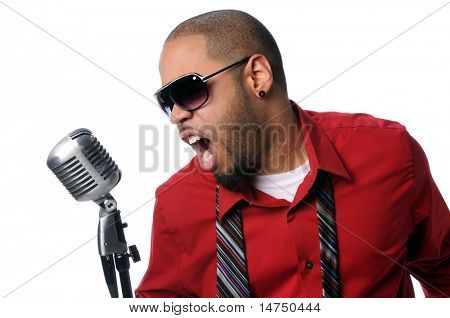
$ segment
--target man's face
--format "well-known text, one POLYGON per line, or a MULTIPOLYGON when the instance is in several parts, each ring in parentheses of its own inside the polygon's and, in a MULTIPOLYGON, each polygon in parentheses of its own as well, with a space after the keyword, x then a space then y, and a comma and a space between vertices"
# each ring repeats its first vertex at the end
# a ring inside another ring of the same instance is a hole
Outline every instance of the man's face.
MULTIPOLYGON (((243 71, 245 65, 241 65, 218 75, 208 81, 209 99, 203 106, 192 112, 184 110, 175 104, 170 118, 171 122, 177 125, 182 139, 193 147, 196 152, 202 168, 213 173, 222 185, 232 190, 239 190, 245 181, 246 175, 257 170, 258 164, 259 151, 261 144, 260 125, 249 97, 241 81, 235 81, 243 71), (238 72, 237 76, 233 76, 232 72, 238 72)), ((213 73, 225 66, 207 56, 206 47, 206 38, 200 35, 192 35, 179 38, 166 43, 161 54, 159 67, 163 85, 180 76, 191 72, 195 72, 203 76, 213 73)))

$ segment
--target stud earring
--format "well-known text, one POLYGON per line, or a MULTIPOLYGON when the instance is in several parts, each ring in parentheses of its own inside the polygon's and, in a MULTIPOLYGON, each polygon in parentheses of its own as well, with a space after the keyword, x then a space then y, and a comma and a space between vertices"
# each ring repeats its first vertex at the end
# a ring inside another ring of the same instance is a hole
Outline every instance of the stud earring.
POLYGON ((260 97, 264 97, 266 93, 264 92, 266 91, 262 90, 261 91, 260 90, 258 94, 259 96, 260 97))

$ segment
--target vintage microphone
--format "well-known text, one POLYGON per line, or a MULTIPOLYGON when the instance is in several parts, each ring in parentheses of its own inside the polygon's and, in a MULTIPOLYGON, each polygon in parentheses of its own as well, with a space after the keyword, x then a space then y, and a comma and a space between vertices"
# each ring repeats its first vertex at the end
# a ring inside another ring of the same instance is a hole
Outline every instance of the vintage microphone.
POLYGON ((108 153, 88 129, 81 128, 74 131, 62 139, 51 151, 47 160, 47 165, 77 201, 93 201, 100 206, 99 220, 97 237, 98 241, 98 248, 106 281, 111 297, 118 298, 118 290, 116 276, 116 268, 119 273, 123 298, 133 298, 133 293, 129 273, 129 256, 135 262, 141 260, 136 245, 127 246, 123 230, 128 225, 121 221, 120 212, 117 208, 117 203, 109 192, 117 185, 121 177, 121 172, 108 153))

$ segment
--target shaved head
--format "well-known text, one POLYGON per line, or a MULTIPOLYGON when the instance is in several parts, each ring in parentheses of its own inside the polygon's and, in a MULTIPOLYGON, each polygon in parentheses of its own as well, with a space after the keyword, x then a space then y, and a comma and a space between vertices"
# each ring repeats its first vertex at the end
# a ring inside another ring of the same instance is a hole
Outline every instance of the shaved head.
MULTIPOLYGON (((247 56, 257 53, 264 55, 270 63, 274 78, 274 84, 287 93, 287 88, 281 55, 275 40, 266 27, 258 20, 249 14, 238 10, 218 10, 201 14, 184 21, 177 26, 168 36, 165 43, 184 36, 195 35, 203 35, 206 39, 206 51, 209 57, 219 62, 225 66, 247 56)), ((239 73, 232 74, 240 81, 239 73)))

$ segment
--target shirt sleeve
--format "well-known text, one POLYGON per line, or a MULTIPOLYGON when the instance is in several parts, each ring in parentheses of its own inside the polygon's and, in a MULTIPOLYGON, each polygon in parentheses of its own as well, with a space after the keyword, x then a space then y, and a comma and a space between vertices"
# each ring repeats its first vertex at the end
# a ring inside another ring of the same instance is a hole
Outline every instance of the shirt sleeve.
POLYGON ((150 257, 148 268, 139 286, 135 291, 136 298, 163 298, 184 297, 180 276, 180 259, 181 255, 178 232, 168 227, 162 204, 157 192, 155 206, 154 210, 151 236, 150 257))
POLYGON ((413 231, 408 241, 408 252, 407 267, 411 273, 421 284, 425 297, 450 297, 450 215, 449 210, 438 188, 433 179, 427 158, 421 146, 413 137, 409 135, 410 144, 412 148, 414 168, 414 184, 412 194, 412 199, 413 207, 412 211, 413 221, 413 231))

